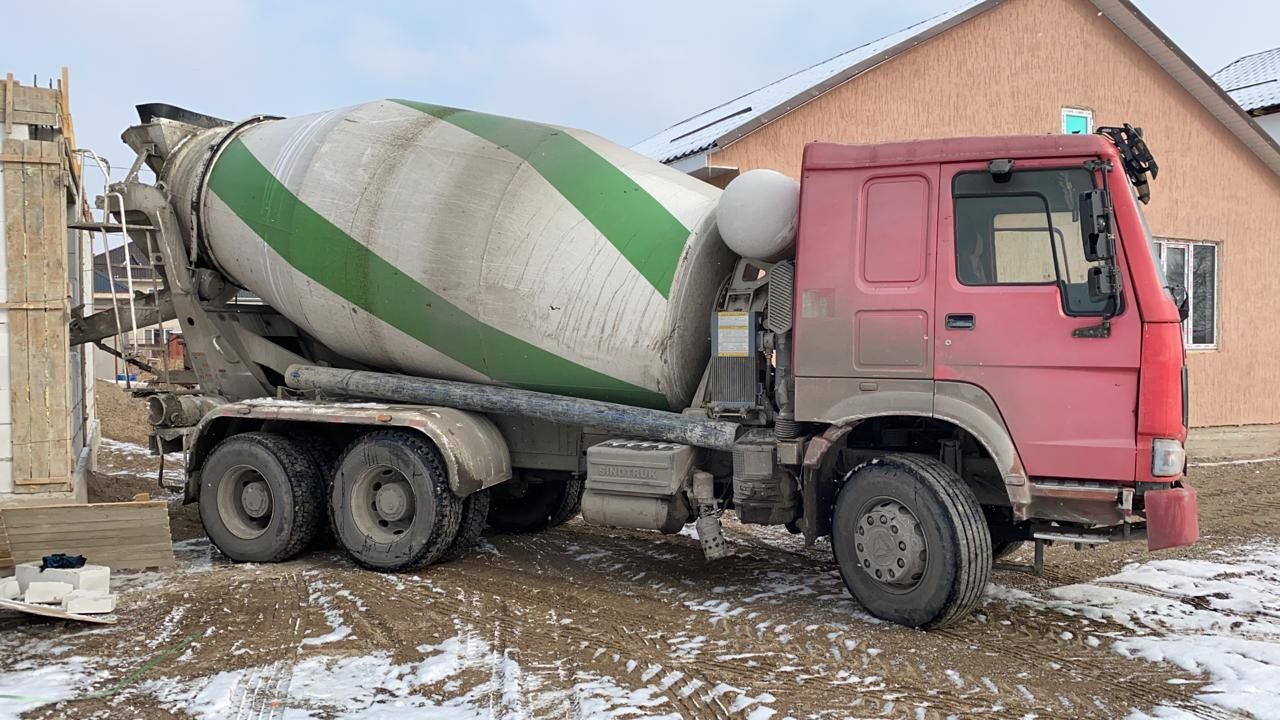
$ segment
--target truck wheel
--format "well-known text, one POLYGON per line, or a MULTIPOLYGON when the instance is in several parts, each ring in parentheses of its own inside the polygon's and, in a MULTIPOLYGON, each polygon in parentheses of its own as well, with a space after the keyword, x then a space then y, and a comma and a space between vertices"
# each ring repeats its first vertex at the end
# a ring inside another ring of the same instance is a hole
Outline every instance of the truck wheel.
MULTIPOLYGON (((332 491, 332 484, 338 461, 342 451, 341 446, 333 443, 329 438, 314 433, 301 433, 292 438, 311 456, 321 470, 323 496, 327 503, 332 491)), ((331 548, 337 543, 328 512, 322 513, 323 521, 314 541, 310 544, 310 549, 322 550, 331 548)))
POLYGON ((493 487, 488 519, 489 525, 503 531, 515 533, 536 532, 562 524, 575 515, 580 507, 584 484, 580 474, 554 473, 537 474, 527 471, 518 471, 513 479, 493 487))
POLYGON ((423 567, 440 559, 454 540, 458 531, 463 502, 450 489, 447 470, 437 450, 426 439, 407 432, 394 430, 369 433, 352 443, 339 461, 331 491, 332 525, 339 541, 356 562, 367 568, 384 571, 403 571, 423 567))
POLYGON ((908 626, 930 629, 944 627, 959 620, 975 607, 988 580, 992 562, 992 546, 989 531, 976 497, 955 472, 935 459, 921 455, 891 454, 857 470, 840 489, 834 508, 832 546, 843 580, 853 596, 875 617, 908 626))
POLYGON ((294 557, 310 545, 324 524, 324 483, 320 467, 309 454, 293 441, 281 436, 263 433, 245 433, 225 439, 211 452, 201 474, 199 515, 211 542, 226 556, 239 562, 280 562, 294 557))
POLYGON ((442 562, 456 559, 475 547, 479 541, 486 526, 490 505, 490 496, 488 490, 481 490, 471 494, 463 500, 459 526, 454 540, 441 558, 442 562))

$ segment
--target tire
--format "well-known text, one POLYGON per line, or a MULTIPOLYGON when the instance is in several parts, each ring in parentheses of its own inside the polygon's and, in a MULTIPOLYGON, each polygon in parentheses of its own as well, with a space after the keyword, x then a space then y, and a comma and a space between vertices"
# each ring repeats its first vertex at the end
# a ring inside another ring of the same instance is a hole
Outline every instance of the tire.
POLYGON ((464 504, 450 489, 447 470, 436 448, 424 438, 407 431, 389 430, 368 433, 352 443, 338 463, 330 496, 331 522, 338 541, 357 563, 369 569, 394 572, 418 569, 441 559, 456 537, 464 504))
MULTIPOLYGON (((307 432, 291 437, 310 455, 320 468, 326 504, 332 493, 332 485, 338 462, 342 452, 341 446, 333 444, 329 439, 318 434, 307 432)), ((326 508, 321 527, 314 540, 309 547, 315 550, 328 550, 336 545, 336 535, 332 527, 330 515, 326 508)))
POLYGON ((548 527, 557 527, 577 516, 580 511, 585 484, 585 475, 578 473, 573 473, 565 480, 565 488, 560 504, 550 517, 548 527))
POLYGON ((856 470, 839 491, 834 509, 832 545, 842 578, 852 595, 875 617, 907 626, 928 629, 943 628, 962 619, 978 604, 992 566, 992 544, 986 521, 974 494, 958 475, 933 457, 892 453, 856 470))
POLYGON ((565 473, 547 473, 543 475, 522 471, 514 479, 491 488, 491 501, 488 517, 488 524, 498 530, 514 533, 538 532, 562 524, 577 514, 580 508, 584 485, 582 475, 565 473))
POLYGON ((199 515, 211 542, 227 557, 240 562, 279 562, 293 558, 312 544, 324 525, 325 485, 319 465, 297 442, 281 436, 263 433, 244 433, 223 440, 210 454, 201 473, 199 515))
POLYGON ((490 496, 488 490, 482 490, 473 493, 463 500, 462 508, 458 530, 454 540, 441 558, 441 562, 457 559, 477 545, 487 524, 487 518, 490 507, 490 496))

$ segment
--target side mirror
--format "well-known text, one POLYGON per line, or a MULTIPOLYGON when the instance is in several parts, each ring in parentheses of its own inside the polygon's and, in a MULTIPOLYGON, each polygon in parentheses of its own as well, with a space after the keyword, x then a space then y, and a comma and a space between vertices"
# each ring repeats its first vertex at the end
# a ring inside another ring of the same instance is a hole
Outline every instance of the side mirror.
POLYGON ((1165 287, 1178 310, 1180 320, 1185 322, 1189 316, 1189 294, 1185 287, 1169 285, 1165 287))
POLYGON ((1105 189, 1094 189, 1080 194, 1080 209, 1083 247, 1085 259, 1090 262, 1113 259, 1115 255, 1114 238, 1112 231, 1112 208, 1110 192, 1105 189))

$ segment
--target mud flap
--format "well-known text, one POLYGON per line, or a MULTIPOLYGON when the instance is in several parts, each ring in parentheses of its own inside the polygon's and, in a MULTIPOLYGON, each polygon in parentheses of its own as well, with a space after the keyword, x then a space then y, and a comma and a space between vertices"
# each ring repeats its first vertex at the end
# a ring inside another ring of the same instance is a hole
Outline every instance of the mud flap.
POLYGON ((1163 490, 1147 491, 1144 495, 1147 523, 1148 550, 1153 551, 1167 548, 1193 545, 1199 538, 1198 521, 1198 500, 1196 491, 1188 486, 1163 490))

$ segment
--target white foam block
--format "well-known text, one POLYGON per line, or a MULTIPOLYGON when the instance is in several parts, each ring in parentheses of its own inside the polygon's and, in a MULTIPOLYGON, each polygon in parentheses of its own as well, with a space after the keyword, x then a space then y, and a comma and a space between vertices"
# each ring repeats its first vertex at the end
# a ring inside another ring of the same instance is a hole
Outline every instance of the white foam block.
POLYGON ((30 603, 60 604, 74 589, 69 583, 36 581, 30 583, 26 589, 24 601, 30 603))
POLYGON ((52 568, 40 571, 40 562, 30 562, 16 565, 15 574, 21 590, 25 592, 31 582, 55 582, 68 583, 75 589, 108 592, 110 588, 110 568, 102 565, 86 565, 80 568, 70 569, 56 569, 52 568))
POLYGON ((5 578, 0 580, 0 599, 9 600, 14 600, 21 596, 22 592, 16 578, 5 578))
POLYGON ((115 595, 105 592, 88 590, 74 590, 66 596, 63 602, 63 609, 67 612, 77 614, 99 614, 112 612, 115 607, 115 595))

